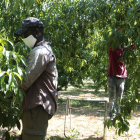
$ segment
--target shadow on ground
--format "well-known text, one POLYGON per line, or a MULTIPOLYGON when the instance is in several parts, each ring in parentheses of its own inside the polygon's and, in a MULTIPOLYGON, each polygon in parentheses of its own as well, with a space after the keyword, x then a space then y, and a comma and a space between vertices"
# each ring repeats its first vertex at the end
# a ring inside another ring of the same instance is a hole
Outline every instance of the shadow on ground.
POLYGON ((70 138, 71 137, 65 138, 64 138, 57 136, 52 136, 48 139, 46 140, 72 140, 70 139, 77 140, 103 140, 103 138, 94 138, 91 136, 88 137, 90 138, 82 139, 70 138))
POLYGON ((91 94, 94 98, 95 96, 98 97, 108 97, 108 93, 106 93, 103 91, 96 91, 86 90, 82 88, 83 89, 74 89, 67 91, 59 91, 59 95, 63 95, 68 96, 66 95, 76 96, 80 96, 88 94, 91 94))
MULTIPOLYGON (((105 105, 104 103, 90 102, 85 102, 81 100, 82 101, 71 101, 71 108, 72 106, 71 112, 73 115, 78 116, 83 115, 88 116, 103 117, 104 115, 105 105)), ((56 115, 60 116, 65 115, 66 111, 66 101, 68 100, 64 99, 58 99, 58 106, 57 110, 56 115)))

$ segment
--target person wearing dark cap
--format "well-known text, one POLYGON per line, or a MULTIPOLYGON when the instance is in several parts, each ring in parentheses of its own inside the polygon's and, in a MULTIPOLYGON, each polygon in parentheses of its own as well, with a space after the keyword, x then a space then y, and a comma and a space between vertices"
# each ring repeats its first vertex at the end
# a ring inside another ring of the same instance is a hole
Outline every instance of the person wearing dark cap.
POLYGON ((15 32, 15 35, 19 36, 23 36, 23 40, 24 42, 31 50, 27 58, 28 60, 28 65, 25 69, 27 74, 28 75, 23 77, 23 81, 22 82, 18 82, 18 85, 19 89, 23 89, 24 90, 26 95, 24 98, 22 105, 23 112, 22 119, 23 128, 22 131, 22 140, 45 140, 46 134, 47 134, 48 120, 52 118, 52 117, 55 113, 57 109, 57 103, 58 95, 57 88, 58 78, 58 74, 56 66, 56 59, 50 46, 50 42, 48 42, 44 41, 43 32, 44 27, 42 22, 38 19, 33 17, 28 17, 22 22, 21 27, 20 29, 15 32))

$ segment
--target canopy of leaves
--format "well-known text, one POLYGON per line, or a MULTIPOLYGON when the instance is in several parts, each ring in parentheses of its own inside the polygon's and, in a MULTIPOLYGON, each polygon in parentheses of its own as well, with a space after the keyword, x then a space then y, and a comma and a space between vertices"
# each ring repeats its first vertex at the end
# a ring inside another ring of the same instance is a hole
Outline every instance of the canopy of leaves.
MULTIPOLYGON (((52 41, 52 47, 57 59, 57 66, 59 74, 59 82, 58 89, 67 88, 69 83, 76 86, 80 86, 80 85, 84 79, 90 77, 95 82, 97 90, 102 86, 107 87, 108 54, 108 51, 111 44, 115 49, 121 42, 124 47, 130 45, 131 43, 136 46, 135 51, 127 50, 123 55, 123 59, 127 67, 129 80, 127 80, 130 86, 126 88, 126 96, 122 102, 122 115, 118 114, 119 124, 114 121, 113 125, 118 129, 118 134, 128 131, 129 125, 126 120, 127 116, 129 116, 132 110, 136 107, 137 103, 140 99, 138 89, 140 85, 139 71, 140 51, 140 25, 139 21, 140 11, 140 2, 136 0, 58 0, 7 0, 3 0, 0 4, 0 25, 1 29, 0 34, 0 85, 1 89, 0 94, 0 110, 2 110, 0 116, 0 122, 4 127, 8 126, 11 127, 15 125, 17 121, 12 125, 11 118, 19 118, 18 114, 20 110, 19 107, 22 102, 23 96, 22 91, 17 89, 17 79, 22 80, 23 74, 25 74, 24 68, 26 65, 26 57, 29 52, 29 48, 22 43, 22 38, 14 36, 14 32, 19 29, 23 20, 28 17, 33 16, 40 19, 44 24, 44 39, 52 41), (6 117, 9 121, 9 125, 4 124, 6 117), (8 98, 12 96, 13 98, 9 102, 8 98), (114 36, 118 36, 115 39, 114 36), (8 111, 12 114, 6 112, 8 111)), ((111 122, 107 122, 104 124, 111 126, 111 122)), ((4 136, 9 137, 8 132, 4 136)))

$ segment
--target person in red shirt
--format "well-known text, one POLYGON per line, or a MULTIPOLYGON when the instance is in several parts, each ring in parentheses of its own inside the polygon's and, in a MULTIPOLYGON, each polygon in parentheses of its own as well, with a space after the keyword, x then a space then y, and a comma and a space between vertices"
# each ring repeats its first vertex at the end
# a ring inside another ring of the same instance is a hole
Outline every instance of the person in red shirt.
MULTIPOLYGON (((108 83, 109 99, 109 113, 110 119, 113 119, 116 115, 117 112, 120 113, 120 105, 123 94, 125 82, 125 78, 127 78, 127 74, 126 65, 124 65, 124 63, 121 59, 123 55, 123 51, 127 49, 127 46, 126 48, 122 48, 122 45, 119 45, 116 49, 114 48, 110 48, 109 51, 109 61, 108 76, 108 83)), ((131 44, 130 48, 131 48, 135 49, 134 48, 131 44)))

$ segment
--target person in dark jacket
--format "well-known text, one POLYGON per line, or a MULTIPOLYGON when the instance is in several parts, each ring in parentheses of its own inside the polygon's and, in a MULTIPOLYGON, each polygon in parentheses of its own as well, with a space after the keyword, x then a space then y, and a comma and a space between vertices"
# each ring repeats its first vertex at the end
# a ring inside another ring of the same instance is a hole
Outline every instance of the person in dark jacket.
POLYGON ((28 17, 23 21, 20 29, 15 32, 15 35, 19 36, 23 36, 23 40, 26 45, 31 48, 31 50, 27 58, 28 60, 28 65, 25 70, 26 70, 27 76, 23 76, 23 81, 18 83, 19 89, 23 89, 24 90, 26 95, 24 98, 22 105, 23 112, 22 119, 23 126, 22 135, 22 140, 45 140, 46 134, 47 134, 48 120, 52 118, 52 117, 55 113, 57 109, 57 101, 58 95, 57 88, 58 78, 58 74, 56 66, 56 59, 50 46, 49 43, 44 40, 43 33, 44 26, 42 22, 38 19, 33 17, 28 17))

